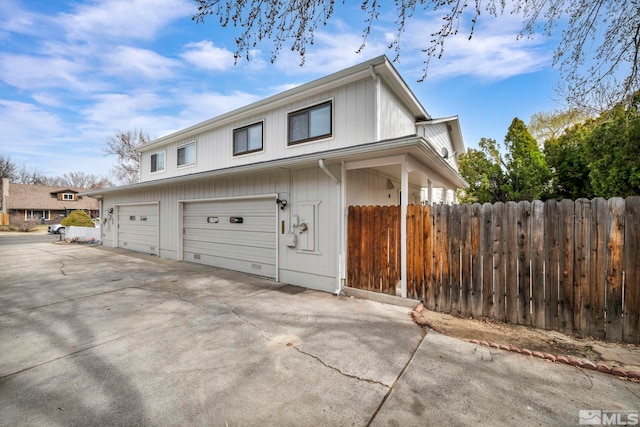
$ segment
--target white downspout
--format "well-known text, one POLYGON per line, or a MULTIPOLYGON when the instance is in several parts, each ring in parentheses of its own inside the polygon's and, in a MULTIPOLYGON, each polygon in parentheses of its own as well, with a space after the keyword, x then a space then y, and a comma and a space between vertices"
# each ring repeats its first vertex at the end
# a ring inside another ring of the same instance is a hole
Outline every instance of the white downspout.
POLYGON ((341 279, 343 275, 342 256, 342 221, 341 223, 342 215, 341 216, 342 208, 342 183, 326 166, 323 159, 319 159, 319 166, 323 172, 324 172, 336 183, 338 192, 337 197, 337 224, 336 222, 338 248, 337 253, 337 281, 335 293, 338 296, 342 290, 342 286, 341 279))
POLYGON ((372 64, 369 69, 371 76, 374 82, 374 97, 375 101, 374 122, 374 127, 375 131, 374 140, 376 141, 380 140, 380 93, 379 84, 380 80, 378 75, 375 72, 372 64))

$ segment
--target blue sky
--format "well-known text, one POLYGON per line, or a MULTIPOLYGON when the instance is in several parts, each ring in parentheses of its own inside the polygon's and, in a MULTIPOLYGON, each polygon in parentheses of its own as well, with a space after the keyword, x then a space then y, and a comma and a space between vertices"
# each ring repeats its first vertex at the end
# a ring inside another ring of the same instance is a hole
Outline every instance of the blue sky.
MULTIPOLYGON (((359 10, 360 1, 345 5, 336 1, 336 12, 328 26, 316 32, 315 45, 309 47, 304 67, 299 67, 300 58, 285 47, 275 63, 270 62, 272 46, 268 41, 253 49, 250 62, 243 60, 234 66, 234 29, 221 29, 214 17, 199 25, 191 20, 196 5, 190 0, 88 0, 66 1, 34 0, 3 0, 0 4, 0 140, 0 154, 8 156, 16 163, 54 177, 73 170, 106 176, 115 160, 102 152, 106 140, 118 130, 141 129, 156 138, 382 54, 395 57, 387 45, 395 30, 394 15, 379 17, 362 53, 357 53, 366 16, 359 10)), ((466 147, 475 147, 482 136, 502 141, 514 116, 528 122, 533 113, 558 109, 553 89, 558 75, 550 66, 557 41, 538 34, 534 39, 517 39, 522 20, 509 14, 496 19, 483 13, 471 42, 463 27, 459 35, 446 41, 444 58, 431 60, 428 79, 420 83, 424 58, 420 49, 426 47, 428 36, 439 24, 437 15, 425 13, 414 16, 402 37, 400 60, 394 65, 432 117, 459 115, 466 147)))

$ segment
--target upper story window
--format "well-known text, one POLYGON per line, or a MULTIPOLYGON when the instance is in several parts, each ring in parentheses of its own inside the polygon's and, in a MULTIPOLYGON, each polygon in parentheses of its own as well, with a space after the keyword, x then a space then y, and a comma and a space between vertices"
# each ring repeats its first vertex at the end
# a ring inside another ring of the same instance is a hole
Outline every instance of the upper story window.
POLYGON ((332 136, 332 102, 329 101, 324 103, 300 110, 288 114, 288 145, 292 145, 332 136))
POLYGON ((151 162, 150 169, 151 173, 160 172, 164 172, 165 170, 165 152, 159 152, 151 155, 150 162, 151 162))
POLYGON ((63 193, 62 196, 62 200, 69 201, 76 200, 75 194, 71 193, 63 193))
POLYGON ((195 141, 191 143, 177 148, 177 166, 185 166, 195 164, 195 157, 196 151, 195 153, 196 146, 195 141))
POLYGON ((233 130, 233 152, 234 156, 263 150, 263 122, 254 124, 233 130))

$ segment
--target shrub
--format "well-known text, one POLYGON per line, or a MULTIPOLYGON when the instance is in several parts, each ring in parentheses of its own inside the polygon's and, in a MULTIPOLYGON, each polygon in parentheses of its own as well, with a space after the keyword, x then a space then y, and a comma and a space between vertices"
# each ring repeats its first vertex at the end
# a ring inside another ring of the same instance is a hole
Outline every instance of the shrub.
POLYGON ((24 232, 29 232, 34 230, 38 226, 38 221, 34 220, 25 220, 21 214, 13 214, 10 219, 10 223, 13 228, 17 231, 24 232))
POLYGON ((71 212, 68 216, 61 221, 61 224, 65 226, 95 227, 95 225, 88 214, 81 210, 76 210, 71 212))

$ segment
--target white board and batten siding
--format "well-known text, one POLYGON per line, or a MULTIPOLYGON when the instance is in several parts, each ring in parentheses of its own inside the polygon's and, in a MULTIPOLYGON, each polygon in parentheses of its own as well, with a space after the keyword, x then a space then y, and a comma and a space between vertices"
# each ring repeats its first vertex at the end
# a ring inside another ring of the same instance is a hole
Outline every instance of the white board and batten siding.
POLYGON ((152 203, 150 204, 141 204, 123 205, 117 206, 117 247, 150 254, 155 255, 159 255, 159 203, 152 203))
POLYGON ((276 195, 265 197, 248 197, 217 200, 182 201, 182 227, 183 231, 182 252, 183 260, 277 279, 277 236, 278 206, 275 202, 276 195))

